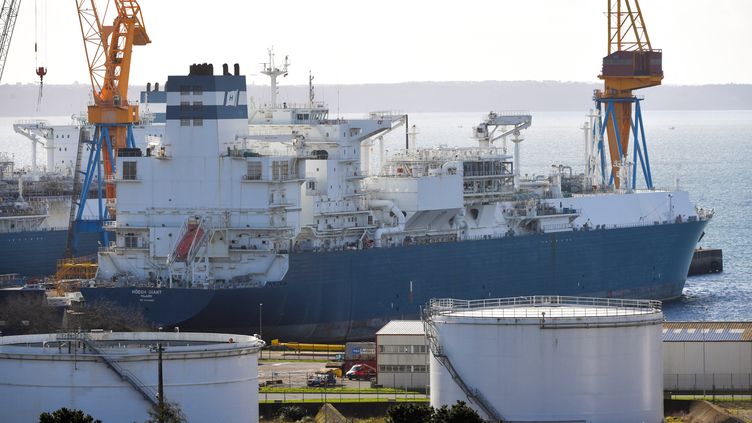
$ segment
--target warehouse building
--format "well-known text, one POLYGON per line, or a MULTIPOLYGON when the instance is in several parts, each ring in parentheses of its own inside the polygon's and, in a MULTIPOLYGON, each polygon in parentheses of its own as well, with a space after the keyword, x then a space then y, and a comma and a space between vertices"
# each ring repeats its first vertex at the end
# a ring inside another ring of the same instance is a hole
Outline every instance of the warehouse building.
POLYGON ((380 386, 423 391, 427 390, 429 382, 428 365, 428 347, 422 322, 418 320, 396 320, 388 323, 376 333, 377 355, 377 382, 380 386))
POLYGON ((664 361, 664 390, 674 393, 733 393, 748 394, 752 392, 752 322, 666 322, 663 327, 664 361))

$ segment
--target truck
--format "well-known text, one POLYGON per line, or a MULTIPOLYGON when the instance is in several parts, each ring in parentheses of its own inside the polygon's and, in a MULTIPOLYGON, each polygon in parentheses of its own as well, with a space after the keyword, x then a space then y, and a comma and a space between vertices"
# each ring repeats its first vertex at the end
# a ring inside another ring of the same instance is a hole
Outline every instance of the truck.
POLYGON ((307 387, 319 387, 336 386, 337 382, 337 377, 334 369, 321 369, 310 375, 307 379, 307 387))
POLYGON ((350 370, 346 372, 346 377, 350 380, 370 380, 376 377, 376 369, 368 364, 360 363, 362 364, 355 364, 350 370))

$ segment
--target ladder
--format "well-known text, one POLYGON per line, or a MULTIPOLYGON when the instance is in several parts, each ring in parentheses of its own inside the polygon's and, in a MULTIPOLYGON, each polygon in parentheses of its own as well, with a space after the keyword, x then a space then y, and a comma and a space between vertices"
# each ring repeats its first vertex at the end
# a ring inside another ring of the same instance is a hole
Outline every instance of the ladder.
POLYGON ((75 233, 76 229, 75 225, 77 212, 83 205, 81 200, 82 196, 82 183, 81 176, 84 172, 81 171, 81 164, 84 144, 88 142, 87 137, 87 132, 86 127, 82 125, 79 131, 79 139, 77 145, 78 147, 75 166, 72 173, 73 177, 73 187, 71 197, 71 202, 67 237, 66 252, 67 257, 73 257, 75 253, 74 249, 77 247, 75 237, 75 233))
POLYGON ((158 396, 154 388, 147 386, 131 372, 125 369, 121 366, 113 359, 106 354, 102 353, 100 349, 95 344, 86 333, 80 333, 78 338, 108 366, 108 368, 118 375, 121 379, 125 381, 143 397, 147 401, 154 406, 158 406, 158 396))
POLYGON ((426 336, 431 352, 434 357, 449 373, 453 380, 471 402, 476 403, 492 422, 502 422, 503 418, 486 399, 479 390, 470 388, 465 382, 457 371, 444 351, 439 341, 434 323, 428 310, 425 310, 422 320, 426 336))

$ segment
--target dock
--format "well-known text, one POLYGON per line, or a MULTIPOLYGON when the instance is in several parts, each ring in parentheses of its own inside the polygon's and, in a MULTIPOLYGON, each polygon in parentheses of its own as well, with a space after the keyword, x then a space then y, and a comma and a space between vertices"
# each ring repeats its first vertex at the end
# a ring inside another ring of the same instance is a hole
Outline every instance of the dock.
POLYGON ((723 272, 723 260, 722 249, 708 248, 697 248, 694 252, 690 267, 688 272, 688 276, 692 276, 723 272))

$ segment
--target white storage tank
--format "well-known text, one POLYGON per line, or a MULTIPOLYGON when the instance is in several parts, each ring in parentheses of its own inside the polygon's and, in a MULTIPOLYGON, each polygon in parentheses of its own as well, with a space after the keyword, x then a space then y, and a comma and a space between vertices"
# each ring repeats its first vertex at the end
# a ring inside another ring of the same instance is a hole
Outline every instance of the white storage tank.
POLYGON ((431 406, 438 407, 464 401, 490 421, 568 421, 626 423, 640 422, 657 423, 663 421, 662 316, 660 301, 625 300, 551 296, 534 296, 497 299, 474 300, 434 299, 427 305, 424 320, 431 351, 430 366, 431 406))
POLYGON ((8 421, 27 422, 38 421, 40 413, 53 411, 63 407, 78 409, 105 422, 127 422, 148 420, 148 412, 157 401, 158 379, 158 362, 157 343, 162 345, 164 398, 169 402, 176 402, 189 421, 245 422, 258 421, 258 388, 257 355, 264 342, 253 336, 221 334, 144 332, 126 333, 100 332, 96 333, 67 333, 0 337, 0 410, 8 421))

